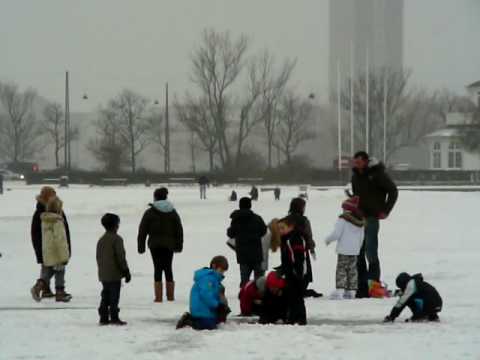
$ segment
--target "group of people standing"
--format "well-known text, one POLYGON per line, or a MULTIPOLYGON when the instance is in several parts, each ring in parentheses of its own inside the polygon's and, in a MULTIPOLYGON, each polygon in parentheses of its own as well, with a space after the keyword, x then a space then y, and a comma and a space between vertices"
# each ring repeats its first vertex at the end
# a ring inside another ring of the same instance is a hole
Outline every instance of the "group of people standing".
MULTIPOLYGON (((291 201, 288 214, 280 219, 274 219, 267 225, 261 217, 252 211, 252 197, 244 197, 239 200, 239 209, 230 214, 231 224, 227 230, 228 244, 235 251, 240 270, 240 299, 242 315, 260 315, 260 323, 282 323, 306 325, 307 319, 304 296, 322 296, 307 287, 313 280, 311 259, 316 257, 316 245, 313 239, 310 221, 305 215, 306 201, 299 197, 291 201), (281 250, 281 265, 269 273, 269 251, 275 252, 281 250)), ((355 155, 353 163, 352 188, 353 192, 342 204, 342 211, 331 235, 326 238, 326 245, 337 240, 336 298, 370 297, 369 284, 380 281, 380 263, 378 255, 379 220, 387 218, 394 206, 398 197, 397 188, 386 172, 384 165, 369 157, 364 151, 355 155)), ((52 187, 44 187, 37 199, 37 208, 32 220, 32 242, 38 262, 41 266, 40 277, 30 291, 36 301, 49 297, 55 297, 56 301, 70 301, 72 296, 65 291, 65 268, 71 256, 71 246, 68 222, 62 208, 62 203, 52 187), (55 276, 55 295, 51 290, 49 281, 55 276)), ((154 191, 154 200, 144 214, 140 223, 137 240, 139 254, 144 254, 148 244, 154 267, 154 302, 163 302, 164 282, 167 301, 175 301, 175 285, 172 266, 174 254, 183 251, 183 230, 181 218, 168 198, 168 189, 161 188, 154 191)), ((131 278, 122 239, 118 234, 120 219, 117 215, 108 213, 102 217, 101 222, 106 231, 97 244, 97 255, 98 275, 103 287, 99 309, 100 324, 125 325, 118 317, 121 282, 123 278, 128 282, 131 278)), ((196 271, 190 298, 190 312, 183 315, 177 327, 191 326, 198 329, 212 329, 225 320, 230 310, 221 281, 229 266, 225 257, 218 256, 211 260, 209 267, 196 271)), ((419 292, 412 287, 431 289, 424 285, 420 276, 407 278, 403 276, 401 283, 405 288, 409 286, 410 298, 419 292)), ((396 309, 417 304, 409 299, 402 298, 396 309)))

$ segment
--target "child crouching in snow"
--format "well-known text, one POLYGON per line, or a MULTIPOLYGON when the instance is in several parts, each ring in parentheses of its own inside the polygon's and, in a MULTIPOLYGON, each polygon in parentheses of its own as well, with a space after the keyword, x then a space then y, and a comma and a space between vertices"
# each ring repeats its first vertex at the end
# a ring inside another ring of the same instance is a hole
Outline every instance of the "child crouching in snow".
POLYGON ((101 222, 106 231, 104 235, 99 240, 97 246, 96 256, 98 268, 98 275, 103 288, 101 294, 101 302, 98 310, 100 318, 100 325, 125 325, 128 324, 119 318, 119 310, 118 306, 120 297, 121 283, 123 277, 127 283, 131 280, 129 268, 126 260, 125 251, 122 238, 117 233, 120 223, 120 218, 115 214, 106 213, 102 218, 101 222))
POLYGON ((196 330, 213 330, 217 328, 218 324, 225 321, 227 316, 230 311, 227 300, 225 296, 225 290, 222 284, 224 278, 224 274, 229 268, 228 260, 223 256, 216 256, 211 260, 209 268, 203 268, 196 271, 194 275, 194 284, 191 290, 190 299, 190 313, 183 314, 177 325, 177 329, 190 326, 196 330))
POLYGON ((333 231, 325 240, 327 246, 332 242, 337 241, 337 247, 336 249, 338 256, 336 272, 336 291, 331 295, 331 299, 342 299, 344 298, 351 299, 355 298, 358 285, 357 260, 364 238, 364 229, 365 221, 361 212, 358 207, 359 203, 359 197, 353 197, 346 200, 342 203, 343 212, 338 219, 336 223, 333 231))
POLYGON ((400 298, 391 311, 390 315, 385 318, 384 322, 393 322, 401 313, 405 307, 409 307, 413 315, 408 321, 416 322, 417 321, 439 321, 438 313, 441 312, 443 303, 442 299, 437 290, 430 284, 423 280, 422 274, 418 274, 411 276, 407 273, 402 273, 397 276, 396 283, 401 292, 400 298))

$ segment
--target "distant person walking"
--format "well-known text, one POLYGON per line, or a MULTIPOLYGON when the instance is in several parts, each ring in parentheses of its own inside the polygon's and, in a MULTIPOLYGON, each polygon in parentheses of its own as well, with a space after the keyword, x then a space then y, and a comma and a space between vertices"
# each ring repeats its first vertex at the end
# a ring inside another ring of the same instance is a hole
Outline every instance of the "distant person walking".
POLYGON ((230 216, 231 220, 231 224, 227 231, 227 236, 232 239, 235 239, 235 249, 238 263, 240 267, 241 282, 240 285, 241 289, 250 279, 251 272, 254 272, 255 279, 257 279, 265 274, 262 264, 264 259, 262 243, 262 238, 267 232, 267 227, 262 218, 251 210, 252 206, 252 200, 247 197, 242 197, 239 202, 239 210, 235 210, 230 216))
POLYGON ((250 193, 251 200, 256 201, 258 201, 259 196, 259 192, 258 188, 254 185, 255 186, 252 186, 250 193))
POLYGON ((353 173, 351 181, 352 185, 353 195, 360 197, 359 207, 365 216, 366 220, 365 231, 365 238, 358 259, 358 289, 357 298, 369 297, 369 289, 368 284, 369 280, 380 281, 381 275, 381 270, 378 252, 378 237, 380 226, 379 221, 387 218, 392 210, 398 198, 398 191, 395 184, 386 172, 384 164, 374 158, 370 158, 366 152, 360 151, 355 154, 353 161, 353 173))
POLYGON ((2 174, 0 174, 0 195, 3 195, 4 191, 4 178, 2 174))
POLYGON ((279 201, 280 199, 281 194, 281 190, 280 187, 276 187, 274 190, 274 197, 276 201, 279 201))
POLYGON ((198 181, 200 189, 200 199, 204 200, 205 199, 206 199, 207 186, 209 185, 209 179, 205 176, 201 176, 198 181))
POLYGON ((149 209, 145 211, 139 227, 138 238, 138 253, 143 254, 146 250, 146 241, 148 236, 148 246, 150 250, 154 266, 154 284, 155 302, 163 302, 163 275, 165 273, 167 301, 175 301, 174 292, 175 286, 172 266, 174 254, 182 252, 183 248, 183 229, 180 217, 171 202, 167 200, 168 196, 168 188, 160 188, 154 191, 154 200, 149 209))

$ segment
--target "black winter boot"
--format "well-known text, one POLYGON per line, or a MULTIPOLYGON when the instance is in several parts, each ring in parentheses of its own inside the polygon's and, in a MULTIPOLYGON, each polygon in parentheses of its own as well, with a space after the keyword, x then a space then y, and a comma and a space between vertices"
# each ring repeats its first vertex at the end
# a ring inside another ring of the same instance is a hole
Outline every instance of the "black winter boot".
POLYGON ((99 325, 101 326, 108 325, 110 324, 109 315, 108 309, 106 309, 101 307, 97 309, 100 317, 99 325))
POLYGON ((119 326, 123 326, 127 325, 127 322, 123 321, 119 318, 119 309, 115 310, 110 309, 110 324, 113 325, 119 326))
POLYGON ((189 312, 185 312, 177 323, 176 328, 177 329, 181 329, 187 327, 193 327, 193 320, 191 315, 189 312))

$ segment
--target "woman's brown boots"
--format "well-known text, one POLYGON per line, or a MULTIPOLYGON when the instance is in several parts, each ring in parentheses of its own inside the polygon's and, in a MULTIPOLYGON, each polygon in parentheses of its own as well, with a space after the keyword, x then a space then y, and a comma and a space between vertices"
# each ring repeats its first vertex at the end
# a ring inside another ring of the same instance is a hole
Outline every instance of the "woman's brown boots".
POLYGON ((162 282, 155 282, 154 285, 154 289, 155 297, 154 302, 159 303, 163 301, 163 286, 162 282))

